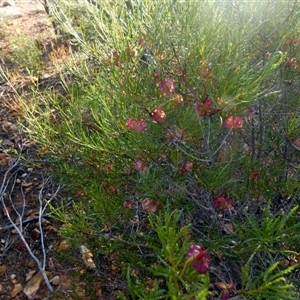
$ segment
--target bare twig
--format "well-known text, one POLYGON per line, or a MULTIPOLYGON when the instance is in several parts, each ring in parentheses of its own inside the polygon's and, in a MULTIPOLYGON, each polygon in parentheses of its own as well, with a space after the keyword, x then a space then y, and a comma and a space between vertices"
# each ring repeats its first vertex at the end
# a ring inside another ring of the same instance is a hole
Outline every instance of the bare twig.
MULTIPOLYGON (((16 222, 13 224, 8 225, 1 227, 0 226, 0 231, 4 231, 9 229, 14 228, 14 225, 18 226, 23 225, 36 220, 39 220, 40 216, 36 216, 36 217, 31 218, 17 222, 16 222)), ((41 217, 45 217, 47 216, 52 215, 52 213, 48 213, 46 214, 41 217)))
POLYGON ((60 190, 60 186, 58 186, 57 190, 51 196, 50 200, 48 200, 44 206, 43 208, 43 192, 46 185, 49 182, 50 178, 48 178, 44 183, 39 193, 39 202, 40 206, 39 215, 39 228, 41 235, 40 233, 41 240, 40 238, 41 244, 41 246, 43 254, 43 259, 42 268, 45 269, 46 265, 46 253, 44 245, 43 233, 42 220, 42 216, 43 216, 48 205, 56 196, 59 190, 60 190))
MULTIPOLYGON (((41 240, 43 255, 43 263, 41 266, 39 259, 35 256, 25 238, 23 234, 23 226, 24 222, 22 220, 24 216, 26 203, 25 202, 25 196, 22 190, 22 207, 20 213, 13 203, 11 195, 15 185, 16 174, 20 169, 19 165, 20 161, 20 157, 17 157, 16 161, 12 163, 7 169, 4 174, 3 180, 0 189, 0 200, 2 204, 4 212, 6 216, 11 224, 11 228, 14 228, 18 234, 21 240, 24 244, 29 254, 36 263, 46 284, 49 291, 53 293, 53 289, 49 281, 45 272, 46 252, 44 247, 43 238, 43 234, 41 234, 41 240), (12 218, 11 214, 7 206, 5 199, 5 195, 6 195, 11 204, 19 219, 19 223, 15 223, 12 218), (10 191, 9 188, 10 183, 11 184, 10 191)), ((39 194, 40 206, 40 214, 38 218, 40 226, 41 233, 42 233, 41 220, 47 206, 47 204, 43 206, 42 193, 41 191, 39 194)), ((55 197, 59 188, 58 188, 56 192, 52 195, 51 200, 55 197)), ((44 183, 42 190, 43 191, 45 185, 44 183)))

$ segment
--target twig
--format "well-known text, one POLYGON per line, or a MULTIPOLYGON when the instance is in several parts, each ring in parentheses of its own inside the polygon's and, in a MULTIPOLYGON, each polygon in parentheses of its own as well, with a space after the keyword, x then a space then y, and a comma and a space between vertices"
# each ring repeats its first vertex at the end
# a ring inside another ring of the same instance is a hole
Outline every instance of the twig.
MULTIPOLYGON (((28 219, 24 220, 14 223, 17 227, 18 226, 22 224, 24 224, 23 225, 36 220, 39 220, 40 223, 40 215, 35 217, 28 219)), ((7 226, 0 227, 0 231, 4 231, 9 229, 14 228, 14 225, 10 224, 11 225, 5 225, 7 226)), ((41 218, 44 218, 53 215, 53 213, 51 212, 44 214, 41 215, 41 218)), ((69 201, 64 207, 65 207, 69 206, 72 202, 73 201, 69 201)))
POLYGON ((214 152, 212 156, 215 156, 221 148, 222 148, 226 141, 228 137, 232 132, 232 130, 229 130, 227 134, 225 136, 220 144, 220 145, 214 152))
POLYGON ((39 225, 41 246, 43 254, 43 261, 42 268, 45 269, 46 265, 46 253, 44 245, 43 232, 42 221, 42 217, 48 205, 56 196, 60 188, 60 185, 55 192, 51 197, 46 203, 43 208, 43 192, 44 188, 48 182, 50 178, 48 178, 45 182, 40 190, 39 195, 40 210, 39 211, 39 225))
MULTIPOLYGON (((45 272, 45 263, 41 266, 38 258, 34 254, 31 250, 22 232, 22 223, 23 225, 22 219, 24 212, 25 200, 23 200, 23 208, 22 213, 16 212, 20 219, 19 225, 21 225, 21 230, 17 225, 14 221, 13 221, 4 199, 4 195, 8 187, 11 178, 14 178, 15 172, 11 175, 12 170, 18 166, 20 161, 20 157, 18 157, 16 161, 9 166, 9 167, 5 172, 2 183, 0 187, 0 197, 4 212, 10 222, 12 226, 18 234, 21 240, 24 244, 28 252, 32 258, 36 263, 41 274, 46 284, 49 291, 53 293, 53 289, 49 281, 45 272)), ((45 250, 43 247, 43 252, 44 260, 45 262, 45 250)), ((44 213, 44 209, 40 208, 40 212, 44 213)), ((11 195, 9 195, 9 199, 12 204, 11 195)), ((15 211, 17 210, 13 204, 12 205, 15 211)), ((41 234, 41 243, 43 239, 43 237, 41 234)), ((41 221, 41 216, 39 216, 39 220, 41 221)))
MULTIPOLYGON (((13 226, 15 225, 18 226, 23 224, 23 225, 28 223, 39 219, 40 217, 38 216, 34 217, 29 219, 23 220, 19 222, 14 223, 14 225, 11 224, 12 225, 8 225, 1 227, 0 226, 0 231, 4 231, 15 227, 13 226)), ((44 215, 41 217, 46 217, 47 216, 52 215, 52 213, 48 213, 44 215)))

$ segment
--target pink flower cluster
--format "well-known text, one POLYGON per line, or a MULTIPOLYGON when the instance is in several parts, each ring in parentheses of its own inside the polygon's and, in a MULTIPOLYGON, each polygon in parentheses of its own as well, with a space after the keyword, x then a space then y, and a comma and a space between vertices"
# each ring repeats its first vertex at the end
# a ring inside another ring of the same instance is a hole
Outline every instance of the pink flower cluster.
POLYGON ((235 129, 242 128, 243 126, 243 120, 240 118, 236 116, 231 116, 227 118, 224 122, 224 126, 229 129, 235 129))
POLYGON ((172 98, 172 102, 174 106, 175 106, 183 102, 184 101, 182 95, 178 94, 174 94, 172 98))
MULTIPOLYGON (((157 211, 158 209, 158 203, 150 199, 146 198, 147 199, 142 200, 141 205, 144 211, 153 213, 157 211)), ((128 209, 133 209, 136 205, 137 202, 132 200, 125 200, 123 203, 123 207, 124 207, 128 209)))
POLYGON ((179 172, 181 175, 185 175, 192 172, 193 166, 193 162, 188 161, 184 163, 179 170, 179 172))
POLYGON ((139 159, 134 163, 134 167, 137 171, 144 172, 149 168, 144 164, 144 161, 140 159, 139 159))
POLYGON ((218 111, 212 107, 213 104, 211 99, 207 97, 200 102, 196 104, 196 110, 198 114, 202 117, 203 117, 207 116, 212 115, 218 111))
POLYGON ((221 282, 215 282, 215 285, 222 290, 221 295, 221 300, 228 300, 230 296, 230 292, 232 291, 235 286, 234 282, 231 282, 228 284, 221 282))
POLYGON ((209 269, 208 254, 206 251, 204 251, 202 247, 198 245, 192 245, 188 248, 187 252, 187 256, 189 260, 192 260, 192 266, 197 272, 201 274, 205 274, 208 270, 209 269))
POLYGON ((150 114, 151 118, 158 123, 161 123, 166 117, 166 115, 164 111, 159 107, 155 108, 150 114))
POLYGON ((114 50, 111 55, 105 58, 104 61, 104 62, 106 65, 111 64, 116 65, 114 66, 119 66, 120 58, 120 53, 118 51, 114 50))
POLYGON ((249 179, 255 181, 253 182, 257 182, 258 181, 259 173, 258 171, 254 171, 249 174, 249 179))
POLYGON ((77 198, 78 197, 82 197, 85 196, 85 191, 83 190, 77 190, 76 193, 77 198))
POLYGON ((213 205, 217 208, 221 210, 228 210, 232 208, 232 203, 231 198, 230 200, 224 192, 213 197, 213 205))
POLYGON ((296 149, 300 150, 300 138, 299 138, 295 140, 293 144, 296 149))
POLYGON ((130 118, 127 122, 127 126, 128 128, 133 130, 137 132, 141 132, 144 131, 147 126, 147 122, 143 119, 138 119, 130 118))
POLYGON ((175 87, 174 80, 171 78, 167 78, 164 80, 159 82, 158 84, 161 90, 161 92, 163 95, 167 95, 171 94, 175 92, 175 87))
POLYGON ((142 207, 146 212, 150 212, 153 213, 157 211, 158 210, 158 206, 157 202, 154 201, 150 199, 144 199, 142 202, 142 207))
POLYGON ((123 206, 128 209, 130 209, 134 208, 135 204, 134 201, 130 200, 126 200, 123 202, 123 206))
POLYGON ((143 47, 144 49, 146 47, 146 43, 144 39, 140 38, 138 38, 138 41, 139 45, 143 47))

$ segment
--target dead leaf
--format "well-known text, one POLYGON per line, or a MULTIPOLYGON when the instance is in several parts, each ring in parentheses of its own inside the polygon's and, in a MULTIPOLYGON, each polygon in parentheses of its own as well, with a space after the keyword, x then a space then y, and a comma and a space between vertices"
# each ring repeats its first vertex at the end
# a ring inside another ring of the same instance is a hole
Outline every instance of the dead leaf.
POLYGON ((19 283, 17 284, 15 284, 13 289, 10 295, 11 297, 12 298, 13 298, 19 293, 23 290, 23 288, 21 284, 19 283))
POLYGON ((91 270, 96 269, 96 266, 92 258, 93 258, 93 254, 91 252, 86 246, 82 245, 79 248, 80 252, 82 256, 82 259, 88 269, 91 270))
POLYGON ((31 234, 31 237, 35 240, 39 239, 40 235, 40 231, 36 228, 32 230, 30 234, 31 234))
POLYGON ((103 297, 103 293, 102 289, 98 289, 96 293, 96 295, 98 298, 99 299, 101 297, 103 297))
POLYGON ((50 225, 50 226, 45 227, 46 232, 50 234, 54 234, 57 233, 57 229, 53 226, 50 225))
POLYGON ((36 272, 36 270, 31 270, 26 274, 26 278, 25 281, 28 282, 33 276, 36 272))
POLYGON ((3 167, 7 167, 9 163, 9 162, 6 157, 2 159, 0 159, 0 165, 3 167))
POLYGON ((23 252, 27 251, 27 249, 25 243, 22 241, 18 242, 15 246, 15 247, 18 251, 23 252))
POLYGON ((50 282, 54 285, 56 286, 59 285, 60 281, 60 276, 57 275, 53 277, 50 282))
POLYGON ((47 265, 49 270, 54 270, 55 266, 54 262, 52 258, 50 258, 47 265))
MULTIPOLYGON (((11 232, 13 234, 18 234, 18 230, 16 229, 12 229, 11 232)), ((16 226, 18 227, 19 230, 20 228, 20 226, 16 226)))
POLYGON ((70 276, 66 275, 62 275, 60 279, 60 281, 59 290, 63 292, 69 292, 71 289, 72 280, 70 276))
POLYGON ((224 230, 226 234, 231 234, 235 231, 234 230, 233 224, 227 223, 228 224, 224 224, 224 230))
POLYGON ((36 189, 40 190, 41 189, 44 187, 45 183, 43 182, 39 184, 36 186, 36 189))
POLYGON ((27 213, 26 217, 27 215, 27 219, 32 219, 38 216, 39 214, 39 212, 29 211, 31 212, 27 213))
POLYGON ((3 215, 7 217, 7 216, 11 214, 11 207, 7 207, 6 209, 3 208, 2 212, 3 210, 3 215))
POLYGON ((64 251, 69 249, 71 247, 67 240, 63 240, 63 242, 62 240, 58 247, 60 251, 64 251))
POLYGON ((32 185, 24 189, 24 193, 27 194, 33 189, 33 186, 32 185))
POLYGON ((47 226, 51 224, 52 223, 44 218, 42 218, 42 225, 43 227, 47 226))
POLYGON ((35 268, 36 266, 36 261, 32 259, 31 259, 28 264, 28 267, 31 268, 35 268))
POLYGON ((5 159, 8 155, 3 153, 0 153, 0 160, 5 159))
POLYGON ((1 265, 0 268, 0 276, 4 275, 6 271, 7 268, 6 265, 1 265))
POLYGON ((26 188, 32 186, 33 184, 33 182, 26 182, 28 183, 23 182, 22 185, 22 187, 26 188))
MULTIPOLYGON (((41 272, 38 272, 25 286, 23 291, 28 298, 29 300, 34 298, 34 297, 36 293, 39 289, 41 285, 41 284, 44 280, 42 275, 41 272)), ((46 276, 48 277, 50 274, 50 272, 45 271, 46 276)))

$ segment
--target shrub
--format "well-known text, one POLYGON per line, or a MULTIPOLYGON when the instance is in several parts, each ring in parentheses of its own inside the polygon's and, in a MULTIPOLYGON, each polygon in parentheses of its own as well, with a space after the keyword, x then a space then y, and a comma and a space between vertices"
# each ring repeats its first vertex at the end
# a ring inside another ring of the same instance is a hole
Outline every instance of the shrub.
POLYGON ((52 8, 61 25, 78 46, 78 54, 66 68, 76 78, 71 82, 64 81, 65 96, 49 93, 35 98, 24 107, 30 134, 40 145, 48 149, 55 172, 59 171, 74 192, 74 212, 65 216, 60 212, 55 213, 66 223, 60 234, 68 238, 73 245, 85 243, 97 255, 116 255, 120 278, 126 278, 127 288, 120 291, 119 297, 129 297, 147 299, 202 299, 218 297, 228 299, 230 295, 240 295, 246 299, 296 299, 296 286, 292 286, 298 262, 288 268, 287 263, 299 257, 299 247, 294 241, 299 239, 299 220, 296 206, 299 202, 299 177, 298 172, 300 127, 299 106, 299 68, 297 63, 300 43, 297 38, 299 30, 299 5, 287 1, 268 3, 201 1, 146 1, 133 0, 95 3, 82 2, 66 11, 67 2, 61 1, 60 9, 52 8), (216 282, 215 288, 209 288, 210 282, 216 282))

